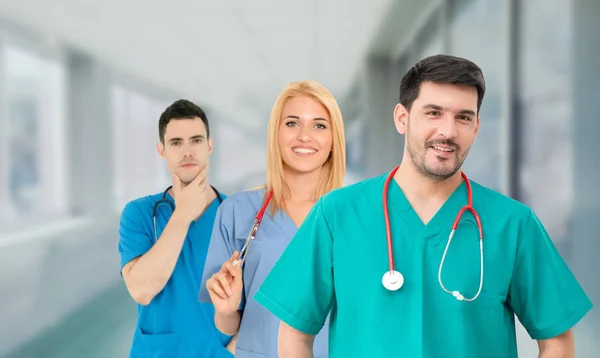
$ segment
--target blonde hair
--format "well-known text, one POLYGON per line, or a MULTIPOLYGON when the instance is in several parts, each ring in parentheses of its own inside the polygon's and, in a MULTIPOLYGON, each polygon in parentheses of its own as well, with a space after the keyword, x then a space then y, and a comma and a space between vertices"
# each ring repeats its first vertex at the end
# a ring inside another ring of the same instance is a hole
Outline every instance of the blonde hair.
POLYGON ((287 101, 292 98, 306 96, 311 98, 324 106, 330 117, 332 136, 332 149, 330 155, 323 166, 323 172, 315 193, 317 199, 334 189, 342 187, 346 170, 346 147, 343 121, 341 111, 333 95, 324 87, 315 81, 308 80, 299 82, 290 82, 283 90, 278 97, 272 109, 269 119, 267 135, 267 182, 260 188, 266 188, 265 199, 270 190, 274 193, 270 201, 272 215, 284 207, 284 191, 286 184, 284 176, 283 161, 278 142, 278 134, 280 127, 282 112, 287 101))

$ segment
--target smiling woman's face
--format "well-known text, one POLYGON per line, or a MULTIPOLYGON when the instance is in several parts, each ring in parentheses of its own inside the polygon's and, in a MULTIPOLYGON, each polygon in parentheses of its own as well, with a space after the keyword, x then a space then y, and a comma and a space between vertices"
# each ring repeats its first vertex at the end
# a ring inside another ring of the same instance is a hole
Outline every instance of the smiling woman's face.
POLYGON ((311 97, 303 96, 291 98, 287 101, 283 108, 280 120, 280 125, 277 138, 279 147, 285 167, 289 170, 300 173, 307 173, 320 170, 329 158, 332 149, 333 139, 329 114, 325 107, 311 97))

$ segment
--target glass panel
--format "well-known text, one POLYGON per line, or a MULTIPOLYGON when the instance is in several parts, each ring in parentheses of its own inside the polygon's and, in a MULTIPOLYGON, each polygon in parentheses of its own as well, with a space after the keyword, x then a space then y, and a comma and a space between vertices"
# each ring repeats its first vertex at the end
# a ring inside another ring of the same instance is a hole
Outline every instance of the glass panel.
POLYGON ((38 87, 36 76, 40 68, 38 59, 30 54, 13 48, 6 48, 4 61, 7 75, 6 84, 8 130, 9 156, 9 196, 12 209, 15 215, 31 214, 34 209, 35 201, 40 195, 41 188, 39 174, 37 148, 39 140, 37 121, 39 110, 37 103, 38 87))
POLYGON ((65 185, 66 169, 65 165, 64 118, 65 73, 62 64, 17 47, 6 45, 2 52, 2 62, 4 75, 3 83, 5 108, 3 112, 3 130, 7 134, 1 139, 6 141, 5 152, 7 176, 4 188, 8 194, 4 196, 7 203, 0 210, 0 221, 5 221, 14 225, 33 219, 41 220, 63 214, 66 210, 67 203, 65 185))
POLYGON ((520 129, 523 150, 520 154, 519 177, 521 199, 536 211, 552 238, 558 242, 566 238, 566 233, 572 212, 573 188, 573 160, 571 82, 571 7, 569 0, 531 0, 521 2, 520 25, 522 32, 519 51, 521 108, 519 116, 522 120, 520 129))
POLYGON ((469 59, 477 64, 482 69, 486 82, 486 92, 480 112, 481 121, 479 134, 464 165, 464 170, 470 178, 484 185, 496 190, 500 190, 500 133, 502 82, 506 75, 503 67, 505 52, 503 45, 505 23, 503 3, 495 0, 459 0, 450 2, 450 48, 451 54, 469 59))
POLYGON ((416 38, 413 44, 414 53, 413 54, 414 58, 410 66, 422 59, 429 56, 442 53, 444 49, 443 37, 441 31, 439 10, 435 10, 431 15, 426 25, 416 38))
POLYGON ((112 112, 114 145, 113 150, 114 176, 114 199, 116 208, 119 212, 128 201, 147 195, 163 191, 171 182, 167 167, 156 151, 156 145, 159 141, 158 132, 158 123, 160 114, 169 105, 121 86, 114 86, 112 90, 112 112))
MULTIPOLYGON (((230 192, 249 189, 264 184, 266 180, 266 129, 260 134, 249 136, 247 129, 237 124, 222 120, 211 122, 211 133, 214 133, 214 147, 211 157, 210 169, 211 177, 211 183, 221 191, 230 192)), ((258 121, 258 117, 252 117, 252 121, 258 121)))

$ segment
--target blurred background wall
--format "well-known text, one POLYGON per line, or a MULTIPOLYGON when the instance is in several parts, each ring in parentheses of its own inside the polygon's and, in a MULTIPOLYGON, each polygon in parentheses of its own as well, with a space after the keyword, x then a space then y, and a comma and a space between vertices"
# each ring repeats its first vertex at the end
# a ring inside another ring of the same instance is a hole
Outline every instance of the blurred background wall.
MULTIPOLYGON (((599 162, 594 146, 600 135, 600 40, 600 0, 351 0, 288 2, 270 0, 190 1, 0 0, 0 357, 127 357, 135 316, 135 306, 127 294, 120 276, 117 250, 119 213, 127 200, 163 190, 171 180, 156 152, 158 115, 177 98, 191 99, 206 109, 215 141, 210 177, 213 184, 227 194, 264 182, 266 125, 271 106, 286 82, 313 78, 328 87, 340 102, 346 125, 348 160, 348 183, 388 171, 401 160, 403 141, 393 128, 392 112, 397 100, 400 77, 413 63, 430 54, 447 53, 470 58, 482 67, 488 87, 481 114, 481 131, 464 168, 472 179, 529 204, 541 218, 558 247, 595 304, 600 302, 599 260, 600 246, 599 162)), ((600 357, 600 314, 594 308, 576 328, 577 357, 600 357)), ((536 345, 520 327, 519 340, 521 356, 535 357, 536 345)))

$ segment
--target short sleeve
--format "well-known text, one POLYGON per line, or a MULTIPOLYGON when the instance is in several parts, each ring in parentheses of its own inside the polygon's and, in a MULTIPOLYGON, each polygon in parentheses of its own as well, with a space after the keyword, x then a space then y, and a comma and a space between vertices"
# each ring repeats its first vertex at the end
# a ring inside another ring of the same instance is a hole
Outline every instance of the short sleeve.
POLYGON ((315 335, 322 329, 331 307, 333 292, 332 250, 333 250, 332 234, 324 211, 322 198, 314 206, 281 256, 266 278, 254 297, 255 300, 285 323, 298 330, 307 334, 315 335))
POLYGON ((509 304, 533 340, 544 340, 557 336, 571 328, 584 317, 593 306, 583 289, 557 250, 545 229, 535 214, 530 211, 529 221, 520 238, 516 256, 515 270, 509 292, 509 304))
POLYGON ((120 255, 120 266, 122 270, 125 265, 133 259, 146 253, 150 250, 153 245, 153 241, 149 234, 144 227, 144 219, 141 214, 135 201, 126 204, 123 210, 120 218, 118 251, 120 255))
MULTIPOLYGON (((208 250, 199 293, 199 302, 212 303, 206 286, 206 281, 213 275, 218 272, 225 261, 229 260, 233 253, 237 248, 235 247, 234 218, 233 206, 231 202, 224 201, 217 211, 215 219, 211 238, 208 250)), ((239 309, 242 310, 245 306, 245 296, 243 293, 239 309)))

